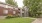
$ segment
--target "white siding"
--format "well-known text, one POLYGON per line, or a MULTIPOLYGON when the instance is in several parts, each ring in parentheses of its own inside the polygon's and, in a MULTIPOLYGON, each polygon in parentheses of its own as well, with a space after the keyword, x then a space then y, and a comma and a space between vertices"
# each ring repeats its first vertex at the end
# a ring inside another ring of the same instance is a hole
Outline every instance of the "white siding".
POLYGON ((8 5, 6 5, 5 8, 8 8, 8 5))
POLYGON ((6 8, 10 8, 13 9, 13 7, 11 6, 6 5, 6 8))
POLYGON ((18 8, 15 8, 15 10, 18 10, 18 8))
POLYGON ((5 7, 5 5, 4 4, 0 4, 1 7, 5 7))

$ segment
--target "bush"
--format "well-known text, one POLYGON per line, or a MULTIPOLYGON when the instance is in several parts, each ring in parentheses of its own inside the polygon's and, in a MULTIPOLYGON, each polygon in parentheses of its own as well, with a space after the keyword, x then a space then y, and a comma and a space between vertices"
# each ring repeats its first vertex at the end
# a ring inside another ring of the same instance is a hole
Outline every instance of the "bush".
POLYGON ((6 15, 8 16, 6 18, 10 19, 11 18, 15 18, 11 15, 6 15))
POLYGON ((34 13, 29 12, 29 16, 32 17, 37 18, 41 18, 42 17, 42 13, 36 13, 38 12, 34 13))
POLYGON ((18 15, 7 15, 6 19, 7 17, 7 19, 14 18, 21 17, 18 15))

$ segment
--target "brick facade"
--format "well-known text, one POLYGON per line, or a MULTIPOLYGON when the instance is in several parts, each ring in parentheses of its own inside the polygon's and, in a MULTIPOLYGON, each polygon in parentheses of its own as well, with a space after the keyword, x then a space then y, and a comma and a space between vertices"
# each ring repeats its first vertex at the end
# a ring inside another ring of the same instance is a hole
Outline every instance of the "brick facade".
POLYGON ((3 15, 5 15, 4 11, 5 12, 4 10, 8 10, 8 14, 9 14, 13 15, 18 14, 19 11, 16 9, 15 10, 15 6, 13 9, 13 6, 7 4, 1 3, 0 8, 0 16, 3 15), (13 11, 15 11, 15 14, 13 14, 13 11), (7 7, 7 8, 6 9, 6 7, 7 7))

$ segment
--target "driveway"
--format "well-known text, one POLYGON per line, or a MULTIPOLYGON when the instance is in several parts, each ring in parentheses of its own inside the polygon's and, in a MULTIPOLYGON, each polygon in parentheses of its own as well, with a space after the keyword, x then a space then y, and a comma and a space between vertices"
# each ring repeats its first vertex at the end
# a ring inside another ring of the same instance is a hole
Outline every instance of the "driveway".
POLYGON ((37 18, 36 20, 31 23, 42 23, 42 18, 37 18))

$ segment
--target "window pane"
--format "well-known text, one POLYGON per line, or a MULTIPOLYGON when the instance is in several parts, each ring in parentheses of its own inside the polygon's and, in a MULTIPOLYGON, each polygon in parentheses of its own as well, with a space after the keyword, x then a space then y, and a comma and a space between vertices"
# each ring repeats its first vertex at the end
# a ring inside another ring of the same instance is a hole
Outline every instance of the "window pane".
POLYGON ((8 10, 4 10, 3 12, 4 14, 8 14, 8 10))
POLYGON ((16 11, 13 11, 13 14, 16 14, 16 11))

